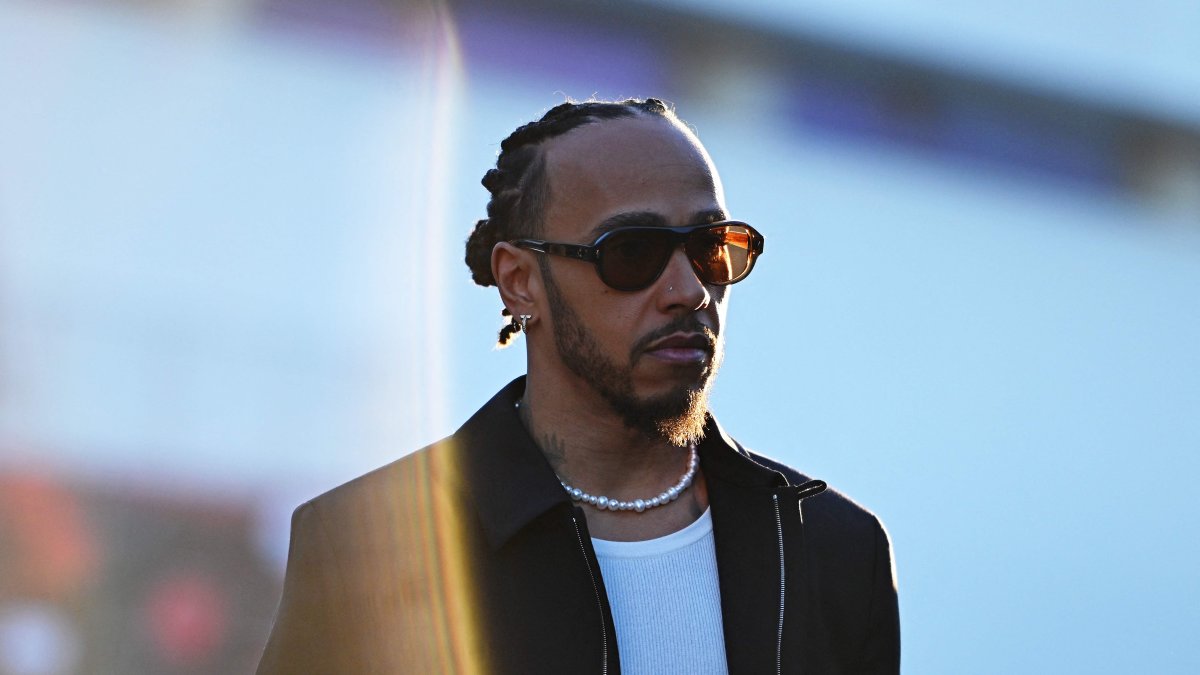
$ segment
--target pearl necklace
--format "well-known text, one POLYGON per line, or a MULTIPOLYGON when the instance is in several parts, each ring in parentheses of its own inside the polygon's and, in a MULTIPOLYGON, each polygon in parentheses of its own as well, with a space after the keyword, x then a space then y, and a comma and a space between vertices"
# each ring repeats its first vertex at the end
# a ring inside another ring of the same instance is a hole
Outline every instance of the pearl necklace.
POLYGON ((646 510, 667 504, 674 500, 691 485, 698 465, 698 456, 695 445, 689 447, 688 468, 679 481, 662 493, 647 500, 637 499, 630 501, 622 501, 603 496, 595 496, 569 485, 560 479, 560 483, 573 500, 585 502, 600 510, 644 512, 646 510))
MULTIPOLYGON (((677 483, 658 495, 648 499, 637 499, 630 501, 624 501, 602 496, 595 496, 569 485, 558 476, 560 483, 564 489, 573 500, 585 502, 600 510, 645 512, 645 510, 665 505, 677 499, 692 483, 698 464, 698 454, 694 443, 689 448, 689 457, 687 470, 677 483)), ((514 404, 514 408, 519 411, 521 407, 519 398, 514 404)))

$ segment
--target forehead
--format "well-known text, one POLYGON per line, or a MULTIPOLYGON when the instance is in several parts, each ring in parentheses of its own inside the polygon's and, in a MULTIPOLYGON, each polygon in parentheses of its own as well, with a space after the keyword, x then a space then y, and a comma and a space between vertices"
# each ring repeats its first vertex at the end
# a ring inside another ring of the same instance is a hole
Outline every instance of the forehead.
POLYGON ((545 214, 546 235, 582 240, 600 223, 620 214, 638 212, 658 214, 669 225, 690 224, 696 214, 724 210, 723 196, 718 175, 703 147, 692 134, 668 119, 656 116, 637 116, 596 122, 572 130, 547 145, 545 177, 549 184, 549 201, 545 214))

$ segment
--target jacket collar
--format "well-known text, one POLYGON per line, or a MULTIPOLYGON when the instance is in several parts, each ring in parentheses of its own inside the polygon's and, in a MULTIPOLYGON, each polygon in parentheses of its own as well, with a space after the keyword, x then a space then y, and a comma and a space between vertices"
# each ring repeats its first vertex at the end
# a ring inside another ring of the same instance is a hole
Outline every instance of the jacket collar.
MULTIPOLYGON (((525 377, 521 376, 505 386, 455 433, 453 440, 457 450, 464 484, 460 486, 474 504, 480 523, 493 549, 499 548, 533 520, 555 507, 571 503, 553 470, 519 419, 515 406, 525 389, 525 377)), ((728 435, 711 414, 706 421, 705 437, 698 447, 706 474, 745 488, 770 490, 788 483, 783 475, 754 461, 747 452, 728 435)))
POLYGON ((474 503, 480 523, 493 549, 500 548, 515 534, 539 516, 556 506, 571 503, 556 475, 520 420, 515 407, 525 388, 525 379, 523 375, 503 388, 456 432, 453 438, 459 452, 463 478, 466 484, 461 487, 474 503))
POLYGON ((756 462, 744 448, 731 437, 727 433, 715 418, 710 413, 706 419, 705 436, 698 447, 706 474, 749 488, 770 489, 788 485, 787 478, 781 473, 756 462))

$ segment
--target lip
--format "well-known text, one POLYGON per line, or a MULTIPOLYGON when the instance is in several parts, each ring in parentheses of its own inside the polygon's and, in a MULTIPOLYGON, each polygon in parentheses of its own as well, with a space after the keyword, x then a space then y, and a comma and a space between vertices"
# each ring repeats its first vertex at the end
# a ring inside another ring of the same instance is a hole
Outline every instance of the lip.
POLYGON ((707 361, 711 356, 713 347, 709 339, 703 333, 674 333, 652 343, 645 349, 645 353, 658 359, 674 363, 695 363, 707 361))

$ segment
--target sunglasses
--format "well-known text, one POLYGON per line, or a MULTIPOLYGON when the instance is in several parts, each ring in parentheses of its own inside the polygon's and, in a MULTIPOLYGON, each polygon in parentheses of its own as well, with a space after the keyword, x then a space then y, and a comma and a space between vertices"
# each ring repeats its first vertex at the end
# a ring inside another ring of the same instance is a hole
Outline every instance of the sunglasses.
POLYGON ((723 221, 715 223, 677 227, 636 226, 616 228, 603 234, 591 246, 524 239, 509 241, 512 245, 542 253, 562 256, 596 264, 600 279, 611 288, 621 291, 637 291, 649 287, 660 277, 675 250, 682 244, 693 270, 703 283, 722 286, 736 283, 749 275, 757 257, 763 253, 764 237, 748 224, 737 221, 723 221))

